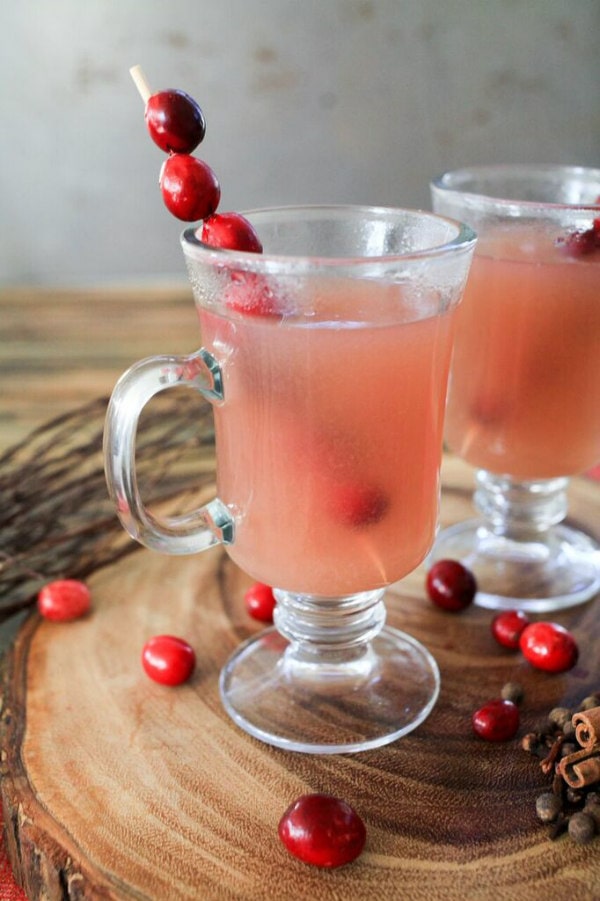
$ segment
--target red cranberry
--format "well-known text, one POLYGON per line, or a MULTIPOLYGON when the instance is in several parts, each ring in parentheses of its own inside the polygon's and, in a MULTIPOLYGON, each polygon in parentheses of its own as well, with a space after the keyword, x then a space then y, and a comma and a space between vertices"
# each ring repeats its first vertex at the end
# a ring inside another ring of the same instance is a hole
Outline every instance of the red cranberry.
POLYGON ((250 222, 240 214, 232 212, 227 212, 220 214, 215 214, 204 221, 201 233, 201 240, 210 246, 262 254, 263 249, 259 238, 250 222))
POLYGON ((205 162, 186 154, 174 154, 165 161, 161 169, 159 183, 165 205, 174 216, 185 221, 194 221, 207 218, 216 211, 220 198, 220 187, 215 173, 205 162))
POLYGON ((473 602, 477 589, 477 584, 474 576, 463 564, 455 560, 440 560, 435 563, 428 572, 426 579, 426 587, 429 597, 434 604, 448 611, 455 612, 463 610, 473 602))
POLYGON ((273 622, 273 614, 276 601, 271 587, 263 583, 257 582, 248 589, 244 596, 244 600, 247 611, 254 618, 263 622, 273 622))
POLYGON ((70 621, 84 616, 89 610, 91 606, 91 594, 87 585, 81 581, 65 579, 51 582, 45 585, 38 594, 37 603, 39 613, 46 619, 54 621, 70 621))
POLYGON ((571 669, 577 661, 579 654, 578 646, 572 634, 566 629, 558 624, 550 622, 536 622, 526 626, 521 635, 519 645, 524 656, 534 667, 548 672, 559 673, 571 669))
POLYGON ((145 643, 142 653, 142 665, 147 675, 155 681, 164 685, 175 686, 185 682, 191 675, 195 667, 195 653, 191 646, 181 638, 169 635, 159 635, 151 638, 145 643))
POLYGON ((361 855, 366 839, 366 830, 363 821, 349 804, 338 798, 323 794, 308 794, 300 797, 290 806, 281 818, 278 829, 279 837, 290 853, 305 863, 321 867, 335 868, 349 863, 361 855))
POLYGON ((378 488, 351 482, 333 482, 329 489, 329 508, 335 520, 345 526, 352 528, 358 528, 370 526, 379 522, 385 514, 389 505, 387 496, 378 488))
POLYGON ((477 736, 487 741, 497 742, 509 740, 515 736, 519 726, 519 711, 517 706, 513 701, 502 699, 496 699, 489 702, 474 712, 472 719, 472 727, 477 736))
POLYGON ((557 239, 556 244, 566 255, 576 258, 586 256, 600 249, 600 219, 595 219, 591 227, 586 230, 579 230, 571 232, 557 239))
POLYGON ((145 110, 145 120, 150 135, 155 143, 165 152, 190 153, 199 145, 205 136, 206 126, 204 116, 200 107, 194 99, 182 90, 166 90, 154 94, 148 99, 145 110))
POLYGON ((505 647, 512 649, 518 649, 520 637, 524 629, 529 623, 529 619, 523 611, 517 610, 509 610, 498 614, 493 619, 491 625, 491 630, 494 637, 498 643, 505 647))
POLYGON ((508 410, 506 402, 503 398, 496 396, 481 393, 474 401, 470 409, 470 414, 471 418, 484 427, 495 426, 499 425, 506 418, 508 410))

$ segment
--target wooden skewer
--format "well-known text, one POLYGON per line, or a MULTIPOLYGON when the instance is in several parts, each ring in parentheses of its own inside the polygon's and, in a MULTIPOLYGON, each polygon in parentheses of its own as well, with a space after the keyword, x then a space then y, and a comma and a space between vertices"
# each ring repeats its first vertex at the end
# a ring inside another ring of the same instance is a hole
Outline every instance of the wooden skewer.
POLYGON ((131 67, 129 71, 134 82, 145 104, 147 103, 152 93, 147 80, 140 66, 136 64, 136 66, 131 67))

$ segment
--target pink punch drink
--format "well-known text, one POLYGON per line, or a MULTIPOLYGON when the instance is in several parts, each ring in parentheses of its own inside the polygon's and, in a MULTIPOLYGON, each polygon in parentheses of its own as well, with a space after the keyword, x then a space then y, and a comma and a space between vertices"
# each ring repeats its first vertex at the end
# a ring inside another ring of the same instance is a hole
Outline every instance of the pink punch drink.
POLYGON ((443 416, 455 313, 454 307, 440 315, 416 316, 402 289, 369 284, 355 288, 341 285, 333 292, 325 285, 311 322, 247 315, 225 317, 200 310, 204 346, 226 354, 229 364, 225 377, 226 409, 215 408, 216 441, 219 450, 218 493, 221 500, 235 508, 239 526, 229 555, 256 579, 294 591, 329 596, 384 587, 415 569, 430 548, 437 519, 443 416), (361 311, 369 310, 367 323, 361 311))
POLYGON ((562 241, 556 244, 548 233, 512 226, 510 233, 500 227, 481 238, 459 315, 460 328, 456 345, 446 433, 451 448, 473 466, 525 480, 580 474, 600 460, 600 251, 573 255, 562 241))

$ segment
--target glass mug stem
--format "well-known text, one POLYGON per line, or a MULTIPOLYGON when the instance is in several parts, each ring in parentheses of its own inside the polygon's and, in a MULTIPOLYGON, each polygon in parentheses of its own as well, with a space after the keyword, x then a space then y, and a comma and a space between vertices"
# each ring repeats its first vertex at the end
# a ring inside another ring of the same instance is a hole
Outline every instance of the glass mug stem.
POLYGON ((565 518, 568 510, 567 494, 568 478, 560 478, 532 481, 518 481, 505 476, 496 475, 485 470, 479 470, 476 475, 476 488, 473 499, 474 505, 482 515, 488 529, 495 534, 518 540, 525 540, 529 537, 534 538, 565 518))
POLYGON ((107 412, 104 436, 104 456, 108 489, 123 527, 132 537, 151 549, 174 555, 196 553, 217 544, 232 544, 235 531, 234 520, 225 504, 216 498, 194 511, 181 515, 158 520, 145 507, 138 488, 135 463, 136 434, 140 415, 146 404, 156 395, 171 388, 185 386, 198 391, 212 404, 220 404, 224 400, 221 369, 215 357, 202 348, 188 356, 165 355, 148 358, 132 366, 120 379, 114 389, 107 412))
POLYGON ((587 600, 600 590, 599 554, 593 539, 564 522, 568 512, 567 490, 570 480, 564 477, 532 481, 520 481, 478 469, 473 502, 481 518, 456 523, 441 532, 428 559, 430 565, 442 558, 459 559, 473 571, 478 583, 476 602, 480 606, 498 610, 520 609, 532 613, 546 613, 569 607, 587 600))

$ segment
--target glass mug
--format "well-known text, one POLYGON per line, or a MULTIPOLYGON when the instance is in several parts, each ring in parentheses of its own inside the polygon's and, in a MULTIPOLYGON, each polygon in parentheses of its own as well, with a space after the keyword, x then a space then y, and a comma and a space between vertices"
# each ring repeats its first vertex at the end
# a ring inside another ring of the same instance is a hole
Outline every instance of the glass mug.
POLYGON ((435 212, 467 221, 478 233, 478 243, 458 321, 446 422, 446 436, 450 449, 477 469, 474 503, 481 517, 452 526, 439 534, 430 560, 451 557, 462 560, 477 575, 477 604, 492 608, 550 612, 586 601, 600 591, 600 550, 596 542, 566 519, 568 479, 600 461, 600 243, 594 235, 594 220, 600 218, 600 170, 562 166, 509 165, 478 167, 446 173, 431 184, 435 212))
POLYGON ((384 588, 414 570, 431 547, 437 521, 444 408, 456 310, 462 295, 476 238, 468 227, 432 213, 377 208, 336 206, 271 209, 247 214, 263 242, 264 254, 227 251, 203 245, 193 227, 183 233, 182 244, 200 320, 203 348, 189 356, 153 357, 136 364, 118 381, 109 404, 105 433, 106 474, 110 492, 125 529, 142 544, 168 554, 194 553, 221 542, 234 562, 255 579, 275 587, 275 625, 242 645, 221 671, 220 690, 225 709, 239 726, 262 741, 291 750, 324 753, 358 751, 386 744, 415 728, 430 713, 439 692, 439 669, 429 652, 411 637, 385 625, 384 588), (217 468, 217 497, 199 510, 160 522, 147 511, 136 487, 134 438, 141 409, 156 393, 183 384, 199 392, 213 404, 217 468))

